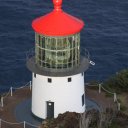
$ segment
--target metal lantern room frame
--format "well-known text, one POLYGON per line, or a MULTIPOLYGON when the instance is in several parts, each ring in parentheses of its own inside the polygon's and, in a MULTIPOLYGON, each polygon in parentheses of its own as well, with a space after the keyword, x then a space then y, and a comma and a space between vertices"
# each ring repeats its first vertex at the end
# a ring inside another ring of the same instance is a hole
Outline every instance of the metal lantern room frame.
POLYGON ((44 36, 36 33, 35 36, 36 47, 35 50, 36 64, 41 67, 48 68, 63 69, 68 68, 72 68, 78 66, 79 66, 80 60, 80 33, 69 36, 58 37, 44 36))

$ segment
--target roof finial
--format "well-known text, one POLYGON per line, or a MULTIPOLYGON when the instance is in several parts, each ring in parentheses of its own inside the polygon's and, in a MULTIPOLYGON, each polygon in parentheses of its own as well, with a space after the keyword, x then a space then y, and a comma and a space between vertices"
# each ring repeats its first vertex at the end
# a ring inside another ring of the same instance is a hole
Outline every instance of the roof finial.
POLYGON ((62 0, 53 0, 54 8, 57 12, 58 11, 61 10, 62 4, 62 0))

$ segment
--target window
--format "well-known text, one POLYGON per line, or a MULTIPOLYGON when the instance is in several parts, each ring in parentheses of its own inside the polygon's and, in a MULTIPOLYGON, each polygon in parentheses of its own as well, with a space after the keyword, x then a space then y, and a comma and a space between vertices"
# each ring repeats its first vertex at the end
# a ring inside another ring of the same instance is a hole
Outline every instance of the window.
POLYGON ((36 47, 35 55, 36 57, 36 61, 37 65, 41 67, 52 68, 60 69, 60 68, 64 69, 68 68, 72 68, 79 65, 80 57, 79 58, 80 51, 79 46, 80 48, 80 35, 79 33, 69 36, 60 37, 56 37, 44 36, 36 33, 35 35, 36 47), (46 63, 48 64, 43 64, 46 63))
POLYGON ((36 79, 36 74, 34 72, 34 76, 36 79))
POLYGON ((52 81, 52 79, 50 78, 48 78, 48 82, 51 83, 52 81))
POLYGON ((68 78, 68 82, 71 82, 71 78, 72 77, 68 78))
POLYGON ((83 107, 84 103, 85 98, 83 93, 82 98, 82 105, 83 107))

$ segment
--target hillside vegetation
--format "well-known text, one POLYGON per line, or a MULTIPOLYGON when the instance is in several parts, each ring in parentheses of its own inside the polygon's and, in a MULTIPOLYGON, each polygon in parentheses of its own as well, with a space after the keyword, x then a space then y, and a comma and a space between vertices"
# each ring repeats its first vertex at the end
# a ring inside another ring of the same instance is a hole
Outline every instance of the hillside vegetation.
POLYGON ((110 90, 114 92, 120 93, 124 92, 128 92, 128 69, 123 69, 125 70, 122 70, 109 78, 108 80, 104 82, 105 87, 110 90))

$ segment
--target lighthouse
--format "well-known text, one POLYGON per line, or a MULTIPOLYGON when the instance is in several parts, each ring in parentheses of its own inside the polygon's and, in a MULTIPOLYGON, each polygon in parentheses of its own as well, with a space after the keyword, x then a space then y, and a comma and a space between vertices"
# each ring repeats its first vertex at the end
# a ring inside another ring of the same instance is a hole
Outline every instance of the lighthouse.
POLYGON ((80 32, 84 26, 84 22, 81 20, 67 13, 62 10, 62 0, 53 0, 53 4, 54 6, 53 10, 49 13, 43 16, 36 18, 32 23, 32 27, 35 32, 35 55, 30 57, 27 61, 27 65, 28 69, 32 72, 32 104, 31 108, 33 115, 42 119, 50 118, 54 118, 58 116, 58 114, 63 113, 67 111, 72 112, 83 113, 85 110, 85 99, 84 76, 84 72, 88 69, 90 62, 89 57, 85 49, 80 49, 80 32))

